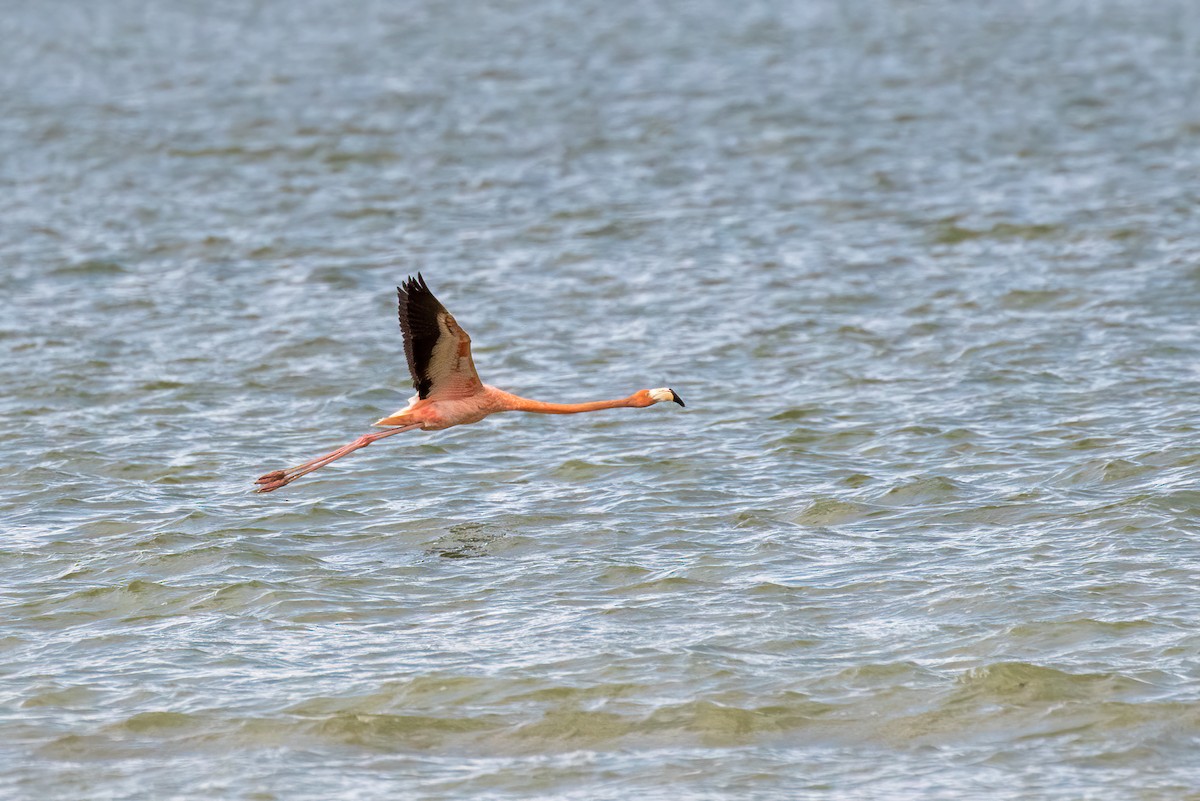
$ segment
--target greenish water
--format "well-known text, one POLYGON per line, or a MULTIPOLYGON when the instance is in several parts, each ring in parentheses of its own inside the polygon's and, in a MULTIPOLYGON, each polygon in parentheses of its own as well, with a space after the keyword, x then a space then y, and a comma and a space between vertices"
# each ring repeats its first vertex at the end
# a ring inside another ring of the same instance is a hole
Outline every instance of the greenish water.
POLYGON ((722 3, 58 2, 13 4, 0 18, 0 622, 0 798, 859 799, 1200 799, 1200 488, 1200 323, 1200 20, 1189 3, 776 2, 722 3), (526 396, 563 401, 623 396, 640 387, 674 386, 689 404, 564 418, 500 416, 460 430, 396 436, 266 497, 250 494, 253 478, 348 441, 409 396, 392 287, 418 269, 471 335, 483 380, 526 396))

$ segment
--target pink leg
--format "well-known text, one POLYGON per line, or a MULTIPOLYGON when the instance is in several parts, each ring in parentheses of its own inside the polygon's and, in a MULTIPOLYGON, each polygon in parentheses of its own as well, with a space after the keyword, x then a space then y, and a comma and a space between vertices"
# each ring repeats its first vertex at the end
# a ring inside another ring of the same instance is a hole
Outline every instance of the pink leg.
POLYGON ((289 475, 297 473, 311 466, 320 466, 360 447, 365 447, 363 440, 372 435, 365 435, 357 440, 333 451, 291 468, 273 471, 258 478, 255 483, 259 484, 270 483, 289 475))
POLYGON ((350 443, 324 455, 287 470, 276 470, 257 478, 256 483, 261 485, 256 491, 261 493, 270 492, 286 485, 298 478, 316 470, 359 449, 363 448, 380 439, 420 427, 419 423, 364 435, 350 443))

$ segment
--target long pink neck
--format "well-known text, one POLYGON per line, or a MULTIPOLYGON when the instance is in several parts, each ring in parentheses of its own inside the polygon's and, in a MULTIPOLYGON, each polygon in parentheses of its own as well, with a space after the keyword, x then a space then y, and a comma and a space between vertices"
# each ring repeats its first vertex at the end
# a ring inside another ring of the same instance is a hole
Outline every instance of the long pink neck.
POLYGON ((547 414, 570 414, 625 407, 634 407, 638 405, 633 396, 621 399, 596 401, 580 403, 552 403, 528 399, 506 393, 509 400, 508 410, 547 414))

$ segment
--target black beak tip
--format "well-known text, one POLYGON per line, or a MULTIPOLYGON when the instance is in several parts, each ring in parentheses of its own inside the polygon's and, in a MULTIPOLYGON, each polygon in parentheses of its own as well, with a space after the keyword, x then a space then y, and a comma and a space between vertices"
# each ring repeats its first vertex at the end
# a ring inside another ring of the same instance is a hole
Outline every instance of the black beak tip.
POLYGON ((686 406, 678 394, 672 389, 671 391, 672 397, 674 402, 678 404, 682 407, 686 406))

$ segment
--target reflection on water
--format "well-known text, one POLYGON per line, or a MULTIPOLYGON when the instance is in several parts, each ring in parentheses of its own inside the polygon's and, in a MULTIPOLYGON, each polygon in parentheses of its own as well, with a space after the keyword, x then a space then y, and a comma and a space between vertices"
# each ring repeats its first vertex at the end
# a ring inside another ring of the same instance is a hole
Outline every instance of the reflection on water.
POLYGON ((425 798, 1182 798, 1199 791, 1196 605, 1197 197, 1200 20, 1181 2, 921 3, 382 3, 137 4, 10 8, 0 23, 0 292, 0 406, 4 701, 0 796, 335 798, 409 791, 425 798), (502 415, 466 429, 393 438, 267 497, 248 493, 254 476, 346 442, 409 395, 391 288, 419 269, 472 336, 479 373, 490 383, 547 401, 618 397, 640 387, 675 386, 689 406, 556 418, 502 415))

